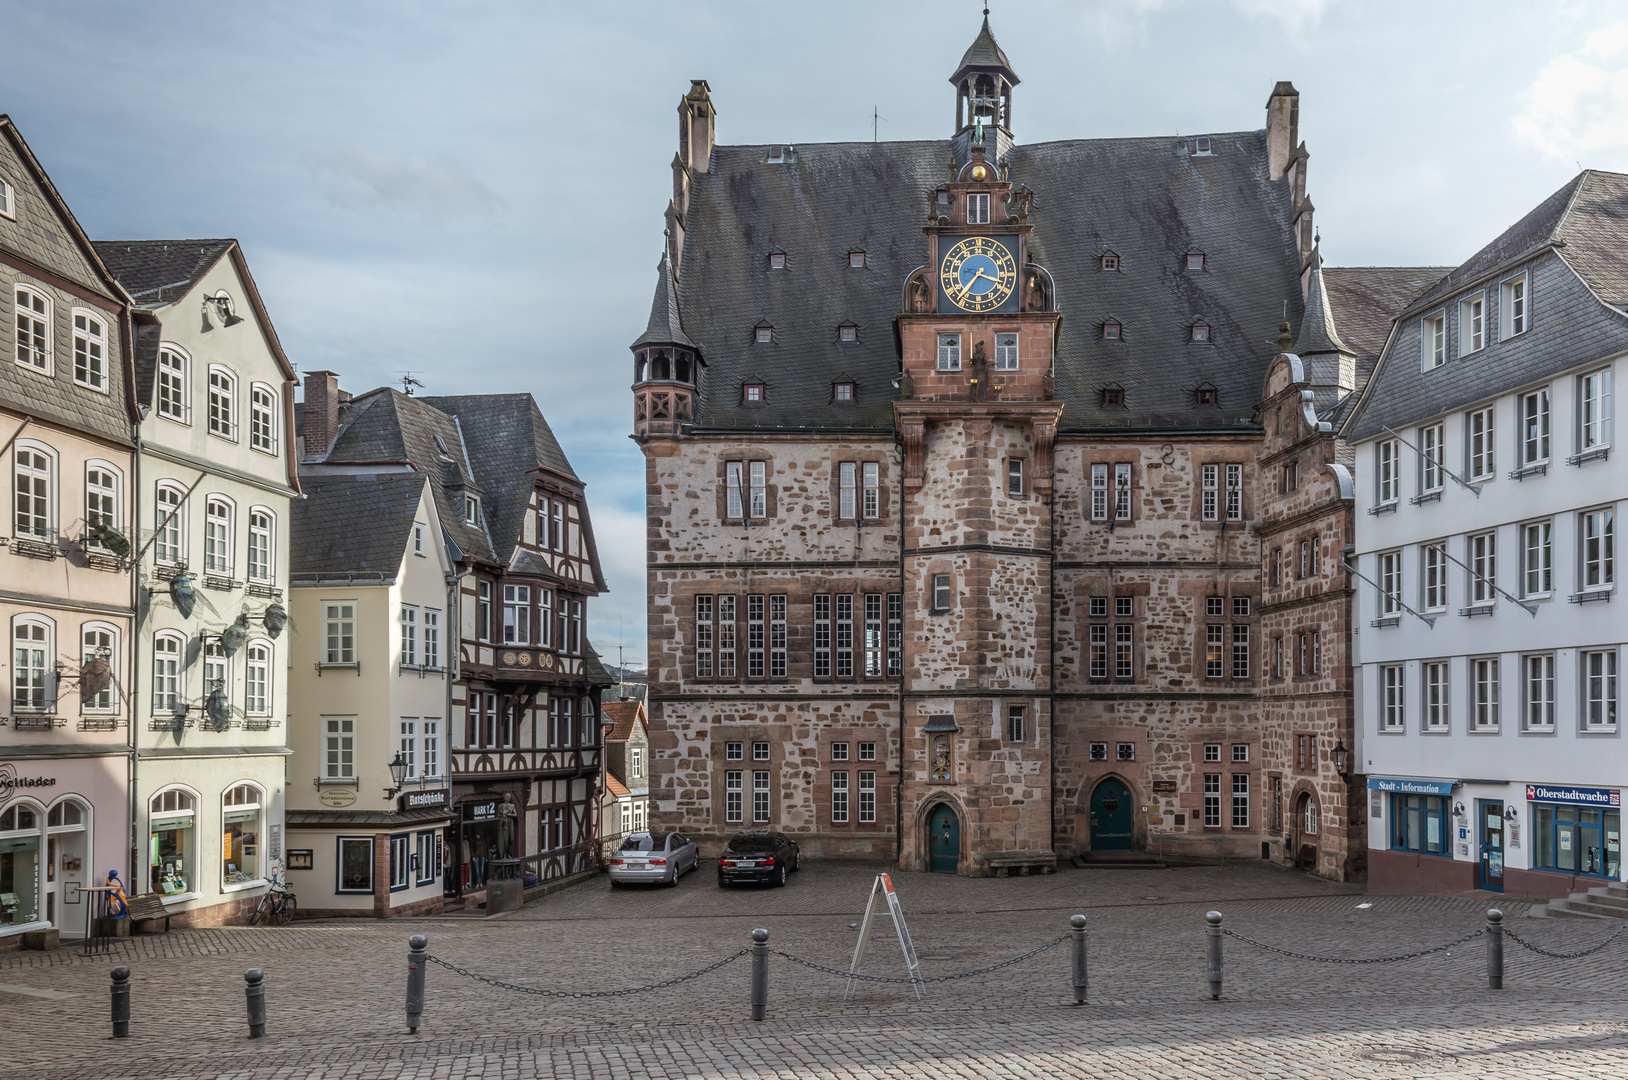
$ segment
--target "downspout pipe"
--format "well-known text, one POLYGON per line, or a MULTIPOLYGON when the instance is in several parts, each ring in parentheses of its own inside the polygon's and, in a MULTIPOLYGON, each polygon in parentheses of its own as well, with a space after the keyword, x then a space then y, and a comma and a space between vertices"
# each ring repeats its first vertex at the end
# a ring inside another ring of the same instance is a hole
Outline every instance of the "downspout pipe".
POLYGON ((1057 590, 1056 573, 1056 527, 1055 516, 1056 482, 1055 447, 1054 443, 1052 476, 1052 485, 1046 499, 1050 537, 1048 552, 1049 567, 1048 574, 1048 662, 1046 688, 1048 699, 1048 769, 1051 780, 1050 849, 1056 855, 1057 817, 1056 727, 1056 676, 1055 661, 1056 615, 1055 611, 1057 590))
POLYGON ((896 437, 896 448, 898 452, 899 554, 900 628, 900 665, 898 689, 897 743, 899 770, 898 779, 895 785, 895 868, 902 858, 902 808, 905 771, 904 750, 906 655, 908 637, 905 633, 905 553, 906 549, 905 530, 905 455, 902 443, 896 437))

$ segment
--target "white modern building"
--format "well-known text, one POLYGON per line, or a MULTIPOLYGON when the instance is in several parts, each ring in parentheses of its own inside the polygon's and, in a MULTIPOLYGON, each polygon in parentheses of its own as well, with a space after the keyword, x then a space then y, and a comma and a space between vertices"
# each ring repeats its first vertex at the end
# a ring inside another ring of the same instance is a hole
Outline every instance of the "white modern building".
POLYGON ((1359 747, 1354 772, 1368 775, 1369 887, 1376 892, 1498 891, 1552 898, 1621 878, 1621 801, 1628 777, 1617 677, 1628 632, 1628 612, 1615 587, 1618 519, 1628 496, 1628 467, 1614 441, 1613 391, 1628 362, 1628 179, 1628 175, 1587 170, 1398 314, 1379 365, 1341 431, 1356 453, 1356 550, 1347 558, 1358 572, 1359 747))

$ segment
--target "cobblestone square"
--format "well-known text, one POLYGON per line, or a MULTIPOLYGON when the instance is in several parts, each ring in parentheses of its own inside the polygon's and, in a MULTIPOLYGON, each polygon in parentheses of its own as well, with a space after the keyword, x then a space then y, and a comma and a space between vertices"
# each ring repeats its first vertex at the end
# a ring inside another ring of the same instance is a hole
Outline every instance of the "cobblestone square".
MULTIPOLYGON (((1068 943, 982 977, 928 984, 919 1003, 906 985, 865 983, 845 1002, 843 980, 771 957, 768 1020, 750 1022, 747 958, 667 989, 607 999, 557 999, 502 990, 432 965, 421 1033, 406 1035, 403 1007, 408 936, 427 933, 432 955, 502 982, 593 991, 644 985, 701 968, 748 945, 753 927, 767 928, 772 949, 846 970, 875 865, 810 861, 787 888, 717 888, 708 865, 675 888, 613 890, 600 878, 491 918, 307 922, 284 928, 222 928, 143 936, 120 944, 118 960, 77 958, 70 949, 0 957, 0 1078, 176 1078, 681 1077, 1503 1077, 1616 1075, 1628 1058, 1628 1025, 1611 996, 1628 985, 1628 935, 1582 960, 1550 960, 1506 940, 1506 990, 1487 990, 1485 938, 1403 963, 1350 965, 1293 959, 1227 938, 1225 994, 1209 1001, 1204 968, 1204 912, 1219 909, 1233 932, 1287 950, 1352 959, 1406 953, 1458 939, 1485 926, 1485 898, 1368 897, 1352 887, 1260 865, 1137 870, 1062 870, 1054 876, 979 880, 917 873, 894 877, 927 978, 1001 962, 1064 934, 1074 912, 1089 919, 1090 1003, 1072 1007, 1068 943), (121 962, 133 970, 132 1038, 109 1039, 108 971, 121 962), (243 972, 264 968, 270 1026, 263 1041, 246 1038, 243 972)), ((1506 904, 1506 923, 1524 939, 1557 952, 1581 951, 1606 939, 1619 923, 1527 919, 1525 904, 1506 904)), ((874 934, 864 971, 892 977, 904 973, 889 921, 874 934)))

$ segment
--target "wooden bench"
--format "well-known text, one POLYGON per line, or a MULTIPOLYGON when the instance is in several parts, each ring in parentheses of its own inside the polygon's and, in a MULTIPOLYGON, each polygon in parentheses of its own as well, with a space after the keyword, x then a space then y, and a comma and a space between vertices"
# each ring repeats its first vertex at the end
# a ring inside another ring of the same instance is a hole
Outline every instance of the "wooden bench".
POLYGON ((164 932, 168 932, 170 928, 169 922, 171 915, 162 902, 162 897, 158 894, 147 894, 128 898, 126 903, 132 931, 136 929, 136 923, 163 920, 164 924, 164 932))
POLYGON ((1022 876, 1027 876, 1036 871, 1042 874, 1054 873, 1056 866, 1056 855, 1050 851, 1019 854, 1005 854, 990 856, 986 861, 987 868, 997 877, 1007 877, 1014 869, 1022 876))

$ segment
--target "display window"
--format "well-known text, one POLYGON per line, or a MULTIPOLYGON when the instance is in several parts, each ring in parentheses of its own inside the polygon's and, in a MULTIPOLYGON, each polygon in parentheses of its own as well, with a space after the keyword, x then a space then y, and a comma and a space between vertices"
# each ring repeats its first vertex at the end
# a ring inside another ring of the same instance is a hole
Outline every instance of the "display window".
POLYGON ((1532 807, 1537 868, 1618 880, 1621 876, 1620 811, 1573 805, 1534 803, 1532 807))
POLYGON ((176 788, 157 793, 150 801, 149 876, 149 891, 167 897, 191 893, 196 869, 197 842, 196 837, 196 796, 189 791, 176 788))
POLYGON ((260 843, 262 827, 262 792, 256 785, 244 783, 230 788, 223 797, 222 888, 253 884, 261 879, 260 843))
POLYGON ((41 812, 32 805, 18 804, 7 808, 0 816, 0 929, 38 922, 41 872, 41 812))
POLYGON ((1392 794, 1392 849, 1440 855, 1451 855, 1448 835, 1448 800, 1445 796, 1427 795, 1392 794))
POLYGON ((338 837, 337 841, 338 847, 338 892, 360 892, 371 893, 373 889, 373 837, 338 837))

